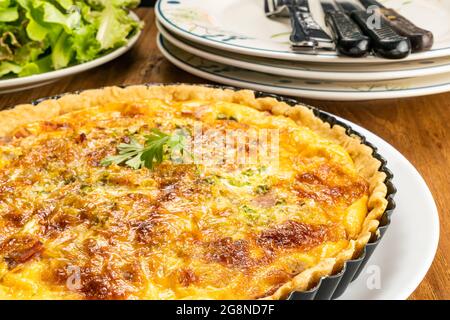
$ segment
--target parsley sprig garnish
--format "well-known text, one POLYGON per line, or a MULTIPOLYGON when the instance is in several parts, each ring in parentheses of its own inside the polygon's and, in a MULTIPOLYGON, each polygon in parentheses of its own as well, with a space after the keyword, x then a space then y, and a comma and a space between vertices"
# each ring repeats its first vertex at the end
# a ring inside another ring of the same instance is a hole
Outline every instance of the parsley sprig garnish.
POLYGON ((109 166, 113 164, 124 164, 134 169, 139 169, 145 167, 150 169, 154 168, 155 164, 159 164, 163 162, 165 154, 168 153, 173 157, 179 156, 183 157, 185 154, 189 154, 187 150, 187 133, 183 130, 178 130, 173 134, 171 135, 164 133, 157 129, 152 129, 151 133, 145 136, 145 141, 143 145, 133 137, 130 137, 130 143, 122 143, 117 146, 118 154, 116 155, 107 157, 101 161, 101 166, 109 166))

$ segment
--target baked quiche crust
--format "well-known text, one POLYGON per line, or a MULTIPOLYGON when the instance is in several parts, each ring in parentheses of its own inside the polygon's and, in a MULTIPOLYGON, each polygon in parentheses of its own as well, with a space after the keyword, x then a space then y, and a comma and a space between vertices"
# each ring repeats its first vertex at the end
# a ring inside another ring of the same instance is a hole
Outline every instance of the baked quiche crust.
MULTIPOLYGON (((227 89, 219 89, 202 86, 190 85, 145 86, 140 85, 123 88, 115 87, 84 91, 78 94, 68 94, 56 99, 45 100, 35 105, 19 105, 12 109, 0 111, 0 139, 6 141, 14 133, 20 132, 21 128, 35 122, 49 121, 58 117, 71 114, 75 112, 112 104, 136 104, 155 99, 169 104, 173 102, 180 103, 193 101, 229 103, 246 107, 274 116, 281 116, 294 120, 299 126, 308 128, 316 134, 334 144, 341 146, 350 156, 357 174, 367 182, 367 198, 365 202, 367 213, 357 233, 350 237, 343 248, 329 258, 326 254, 318 262, 286 280, 272 291, 253 298, 274 299, 284 298, 293 291, 305 291, 314 286, 321 277, 337 273, 341 270, 345 262, 358 256, 363 248, 377 231, 381 219, 387 207, 387 186, 385 185, 386 175, 380 171, 381 163, 372 156, 373 150, 362 143, 359 137, 347 135, 346 130, 338 124, 332 127, 314 115, 312 110, 302 105, 290 106, 273 98, 256 98, 253 92, 247 90, 235 91, 227 89)), ((5 288, 2 292, 0 281, 0 298, 34 298, 30 296, 7 296, 5 288)), ((269 229, 258 241, 274 241, 269 229)), ((227 239, 221 242, 219 248, 229 249, 227 239)), ((189 280, 195 276, 187 272, 184 276, 189 280)), ((300 226, 295 225, 288 230, 297 230, 300 226)), ((187 296, 201 298, 205 297, 203 293, 196 296, 187 296)), ((79 294, 65 297, 82 298, 79 294)), ((225 296, 223 298, 241 298, 225 296)), ((216 258, 217 254, 213 252, 212 255, 216 258)), ((47 298, 58 298, 50 295, 47 298)), ((2 245, 0 240, 0 256, 2 245)), ((0 238, 4 243, 6 239, 0 238)), ((2 167, 0 162, 0 172, 2 167)))

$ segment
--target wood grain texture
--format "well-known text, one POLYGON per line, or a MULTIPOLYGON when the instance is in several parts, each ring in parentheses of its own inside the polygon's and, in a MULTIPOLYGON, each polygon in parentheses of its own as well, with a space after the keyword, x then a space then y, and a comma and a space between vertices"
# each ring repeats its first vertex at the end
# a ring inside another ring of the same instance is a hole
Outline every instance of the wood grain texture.
MULTIPOLYGON (((393 145, 413 163, 426 180, 436 200, 440 214, 441 224, 441 236, 439 250, 429 273, 410 299, 450 299, 450 270, 449 266, 450 244, 450 177, 450 93, 417 98, 361 102, 329 102, 306 100, 303 101, 350 120, 364 127, 378 135, 393 145)), ((206 83, 206 81, 190 75, 170 64, 158 51, 155 40, 157 31, 154 22, 153 10, 141 8, 136 12, 146 23, 145 29, 136 47, 122 57, 99 68, 38 88, 17 93, 0 95, 0 108, 28 102, 35 99, 61 93, 113 85, 146 83, 153 82, 169 83, 173 82, 206 83)))

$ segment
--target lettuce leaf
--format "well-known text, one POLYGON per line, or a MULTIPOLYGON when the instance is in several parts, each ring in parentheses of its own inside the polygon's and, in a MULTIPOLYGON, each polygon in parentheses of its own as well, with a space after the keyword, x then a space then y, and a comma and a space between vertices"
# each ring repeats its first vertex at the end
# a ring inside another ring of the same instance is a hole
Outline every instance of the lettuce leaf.
POLYGON ((67 10, 69 10, 74 4, 72 0, 55 0, 61 7, 67 10))
POLYGON ((72 43, 70 35, 62 31, 52 51, 52 61, 54 69, 60 69, 68 66, 72 58, 74 51, 72 47, 72 43))
POLYGON ((0 0, 0 8, 6 8, 10 6, 10 0, 0 0))
POLYGON ((11 22, 15 21, 19 19, 19 15, 18 8, 17 6, 13 7, 0 7, 0 22, 11 22))
POLYGON ((52 71, 53 69, 52 61, 51 56, 44 56, 44 57, 34 61, 35 62, 30 62, 24 65, 18 75, 22 77, 31 75, 36 74, 52 71))
POLYGON ((3 76, 12 73, 19 74, 22 68, 19 66, 13 63, 6 61, 4 61, 0 63, 0 76, 3 76))
POLYGON ((0 77, 7 76, 25 76, 59 69, 85 62, 95 59, 125 44, 128 40, 142 25, 130 17, 129 10, 137 6, 141 2, 137 0, 0 0, 0 77))
POLYGON ((117 9, 111 2, 107 2, 101 12, 95 16, 95 22, 98 28, 96 38, 100 45, 101 49, 108 49, 123 45, 126 41, 127 36, 133 28, 133 20, 125 11, 117 9))
POLYGON ((86 62, 92 60, 96 57, 99 56, 101 51, 102 51, 100 43, 96 40, 97 28, 92 25, 86 25, 76 30, 76 31, 73 35, 73 46, 76 55, 76 59, 81 62, 86 62))

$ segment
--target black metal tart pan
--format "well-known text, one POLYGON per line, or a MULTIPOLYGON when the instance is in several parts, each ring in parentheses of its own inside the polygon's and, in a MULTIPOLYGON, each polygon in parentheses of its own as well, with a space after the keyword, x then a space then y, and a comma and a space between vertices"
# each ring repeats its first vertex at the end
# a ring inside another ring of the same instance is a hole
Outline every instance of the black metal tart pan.
POLYGON ((387 207, 381 219, 377 232, 373 234, 369 242, 360 253, 359 257, 345 262, 342 270, 338 273, 330 276, 322 277, 316 285, 316 286, 307 291, 299 292, 293 292, 286 298, 289 300, 331 300, 340 297, 345 291, 350 283, 355 280, 359 276, 386 232, 391 222, 391 216, 396 206, 394 198, 397 191, 393 183, 393 174, 387 167, 387 161, 378 152, 377 148, 372 144, 361 134, 354 130, 347 124, 337 119, 331 115, 311 106, 306 105, 295 99, 277 95, 260 92, 255 92, 256 97, 271 97, 292 106, 299 105, 299 104, 311 109, 317 117, 333 126, 338 125, 342 127, 346 130, 347 135, 358 136, 363 144, 369 147, 373 150, 372 156, 380 161, 381 165, 379 171, 386 174, 386 178, 384 182, 387 187, 387 192, 386 199, 388 203, 387 207))
MULTIPOLYGON (((397 191, 393 184, 393 174, 387 167, 387 161, 379 154, 377 149, 374 145, 367 141, 363 135, 354 130, 348 125, 329 114, 311 106, 306 105, 295 99, 283 96, 256 91, 254 91, 257 98, 270 97, 292 106, 299 105, 299 104, 311 109, 317 117, 333 126, 338 125, 342 127, 346 130, 347 135, 358 136, 363 144, 369 146, 373 151, 372 156, 380 161, 381 165, 378 171, 386 173, 386 178, 385 182, 388 191, 386 198, 388 202, 387 208, 382 217, 377 232, 373 234, 369 242, 363 249, 359 257, 345 262, 341 271, 336 274, 321 278, 315 286, 307 291, 296 291, 291 293, 286 300, 327 300, 336 299, 344 293, 350 283, 356 279, 362 271, 385 234, 391 222, 391 216, 396 206, 394 201, 394 197, 397 191)), ((223 89, 227 89, 235 91, 243 89, 229 86, 211 85, 200 85, 212 88, 223 89)), ((34 100, 31 104, 36 105, 43 101, 51 99, 57 99, 69 93, 34 100)), ((169 85, 181 85, 185 83, 162 84, 158 83, 148 83, 144 86, 169 85)), ((81 92, 71 92, 76 94, 81 92)), ((120 86, 123 88, 127 86, 120 86)))

